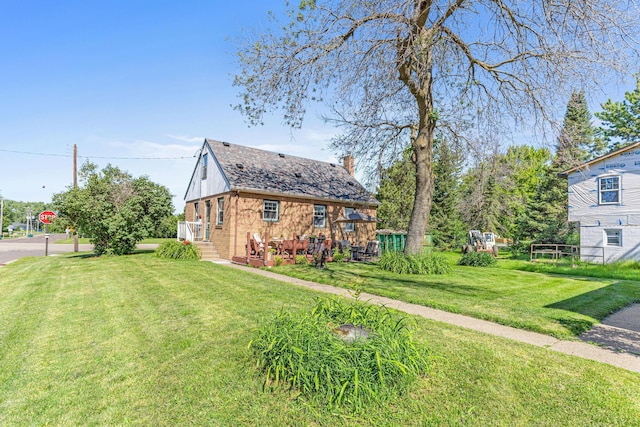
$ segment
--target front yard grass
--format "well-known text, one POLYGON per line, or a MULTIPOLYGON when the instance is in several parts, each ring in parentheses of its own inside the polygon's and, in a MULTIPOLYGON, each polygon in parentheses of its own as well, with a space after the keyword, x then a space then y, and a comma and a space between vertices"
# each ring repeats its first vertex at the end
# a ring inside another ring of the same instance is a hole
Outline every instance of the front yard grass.
MULTIPOLYGON (((433 362, 428 374, 413 387, 407 397, 387 406, 371 406, 356 414, 314 406, 291 390, 262 390, 263 378, 257 373, 255 360, 248 346, 257 325, 283 307, 312 307, 316 292, 211 263, 162 260, 147 252, 130 256, 96 258, 86 254, 23 259, 0 269, 0 425, 214 425, 218 426, 345 425, 577 425, 634 425, 640 417, 640 374, 423 319, 416 319, 418 343, 429 348, 433 362)), ((461 277, 450 292, 451 277, 438 285, 430 285, 435 291, 455 294, 493 294, 463 285, 461 277)), ((378 276, 365 264, 358 275, 333 268, 325 273, 348 278, 347 283, 378 276)), ((397 279, 389 285, 398 293, 402 283, 397 279)), ((488 286, 492 274, 489 270, 482 280, 488 286)), ((468 281, 479 273, 472 269, 466 275, 468 281)), ((406 282, 409 289, 424 285, 406 282)))
MULTIPOLYGON (((637 281, 561 275, 517 270, 518 264, 507 260, 499 260, 498 266, 480 268, 454 265, 452 273, 441 275, 401 275, 381 270, 373 263, 330 263, 326 269, 316 269, 311 266, 291 265, 274 268, 274 272, 312 281, 350 289, 359 289, 365 292, 466 315, 565 339, 570 339, 584 332, 608 315, 634 302, 640 302, 640 286, 637 281)), ((460 256, 447 254, 453 265, 460 256)))

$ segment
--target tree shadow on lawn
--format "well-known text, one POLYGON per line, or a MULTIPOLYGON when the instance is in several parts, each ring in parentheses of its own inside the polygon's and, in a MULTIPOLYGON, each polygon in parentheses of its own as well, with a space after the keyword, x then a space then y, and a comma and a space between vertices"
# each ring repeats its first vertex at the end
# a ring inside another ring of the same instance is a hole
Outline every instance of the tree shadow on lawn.
POLYGON ((94 252, 86 252, 72 253, 66 256, 69 258, 85 259, 98 258, 105 257, 106 258, 114 256, 126 256, 126 257, 146 254, 150 253, 154 253, 156 251, 153 249, 135 249, 134 251, 128 254, 122 255, 108 255, 104 254, 102 255, 98 255, 94 252))
MULTIPOLYGON (((628 281, 618 281, 607 286, 586 292, 564 300, 551 304, 544 307, 569 311, 599 320, 600 321, 611 314, 635 302, 640 302, 640 286, 636 283, 628 281)), ((577 335, 587 331, 592 327, 594 323, 586 319, 571 319, 563 318, 556 320, 577 335)))
MULTIPOLYGON (((419 280, 424 276, 418 275, 414 275, 415 279, 393 277, 395 278, 385 278, 372 274, 363 273, 356 276, 367 281, 366 285, 374 289, 390 289, 389 284, 393 284, 393 287, 419 290, 426 289, 434 289, 446 293, 468 296, 499 295, 499 292, 487 288, 470 285, 464 285, 434 280, 419 280)), ((428 278, 435 278, 436 275, 433 275, 428 278)))

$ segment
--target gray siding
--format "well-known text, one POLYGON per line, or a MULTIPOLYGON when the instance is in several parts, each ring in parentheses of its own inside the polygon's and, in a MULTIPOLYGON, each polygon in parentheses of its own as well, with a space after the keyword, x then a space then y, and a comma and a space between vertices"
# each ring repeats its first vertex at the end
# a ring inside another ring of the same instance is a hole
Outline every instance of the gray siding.
MULTIPOLYGON (((621 259, 640 259, 640 149, 634 148, 616 155, 591 164, 590 168, 572 172, 568 176, 569 221, 580 222, 580 240, 581 246, 593 246, 604 248, 605 261, 609 262, 621 259), (599 178, 617 175, 620 179, 620 202, 615 204, 600 204, 598 199, 599 193, 599 178), (606 245, 605 230, 621 230, 621 247, 611 246, 606 245)), ((602 259, 593 259, 587 256, 595 251, 602 256, 602 250, 597 250, 582 248, 583 259, 598 262, 602 259)))

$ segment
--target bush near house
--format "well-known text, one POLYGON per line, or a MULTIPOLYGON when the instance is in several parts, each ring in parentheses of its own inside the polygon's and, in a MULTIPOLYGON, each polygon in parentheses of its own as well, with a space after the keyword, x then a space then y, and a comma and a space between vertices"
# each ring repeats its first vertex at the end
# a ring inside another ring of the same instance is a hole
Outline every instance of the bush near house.
POLYGON ((170 241, 164 242, 155 250, 155 255, 160 258, 170 259, 193 260, 200 259, 201 253, 200 248, 186 240, 182 242, 176 241, 170 241))

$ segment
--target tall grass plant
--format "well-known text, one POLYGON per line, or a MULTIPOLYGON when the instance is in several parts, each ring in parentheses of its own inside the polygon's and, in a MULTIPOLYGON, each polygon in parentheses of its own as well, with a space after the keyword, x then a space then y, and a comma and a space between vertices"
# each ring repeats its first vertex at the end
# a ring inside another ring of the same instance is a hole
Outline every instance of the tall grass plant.
POLYGON ((378 262, 378 266, 383 270, 401 274, 418 274, 423 275, 446 274, 451 272, 452 268, 449 262, 445 257, 438 253, 424 253, 406 256, 402 252, 388 251, 383 254, 378 262))
POLYGON ((298 390, 308 398, 329 406, 346 406, 356 409, 373 402, 388 401, 405 393, 409 385, 428 370, 428 358, 426 349, 414 342, 406 317, 394 315, 386 308, 367 304, 360 301, 347 301, 335 298, 319 298, 311 310, 282 310, 261 326, 250 345, 256 354, 258 366, 265 376, 265 385, 278 387, 284 385, 298 390), (344 335, 347 330, 354 332, 351 337, 344 335))

